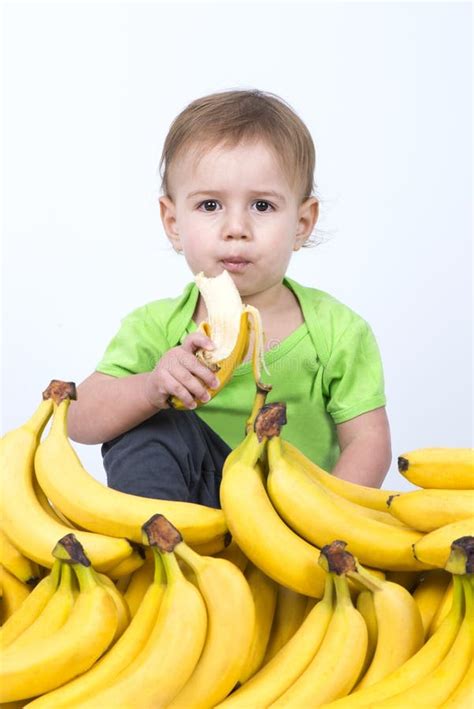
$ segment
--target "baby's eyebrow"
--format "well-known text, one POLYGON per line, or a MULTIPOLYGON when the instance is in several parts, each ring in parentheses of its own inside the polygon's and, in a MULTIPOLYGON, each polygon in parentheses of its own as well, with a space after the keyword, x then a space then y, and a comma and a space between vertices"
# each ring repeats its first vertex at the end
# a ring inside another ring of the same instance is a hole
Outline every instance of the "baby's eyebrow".
MULTIPOLYGON (((219 197, 226 196, 228 193, 225 191, 211 190, 197 190, 192 192, 187 195, 186 199, 201 195, 212 197, 219 197)), ((269 196, 284 202, 285 200, 283 195, 273 190, 253 190, 249 192, 249 196, 269 196)))

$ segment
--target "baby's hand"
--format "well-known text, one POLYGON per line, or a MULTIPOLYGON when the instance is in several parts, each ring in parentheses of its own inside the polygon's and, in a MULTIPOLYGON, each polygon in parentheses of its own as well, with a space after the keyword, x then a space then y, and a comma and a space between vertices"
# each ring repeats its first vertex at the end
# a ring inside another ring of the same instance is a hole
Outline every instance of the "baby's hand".
POLYGON ((152 405, 160 409, 169 408, 168 397, 173 396, 178 397, 189 410, 196 407, 195 399, 206 403, 210 398, 205 387, 216 388, 219 383, 213 372, 196 359, 195 352, 199 349, 213 350, 214 346, 211 339, 201 332, 195 332, 188 335, 180 346, 174 347, 164 354, 148 377, 146 384, 145 395, 152 405))

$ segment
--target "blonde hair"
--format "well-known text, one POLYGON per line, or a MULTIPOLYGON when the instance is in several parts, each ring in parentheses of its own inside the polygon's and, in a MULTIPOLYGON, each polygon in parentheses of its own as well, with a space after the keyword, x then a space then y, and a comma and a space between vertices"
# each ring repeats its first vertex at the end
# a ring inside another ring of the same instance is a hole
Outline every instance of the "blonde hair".
POLYGON ((159 167, 162 180, 161 188, 164 195, 170 195, 169 170, 173 162, 182 151, 192 146, 197 148, 197 158, 210 146, 222 145, 232 148, 244 140, 263 140, 273 149, 290 183, 295 185, 302 202, 314 194, 315 150, 313 140, 306 126, 289 105, 279 97, 271 93, 258 90, 229 90, 208 95, 194 100, 173 121, 165 141, 159 167))

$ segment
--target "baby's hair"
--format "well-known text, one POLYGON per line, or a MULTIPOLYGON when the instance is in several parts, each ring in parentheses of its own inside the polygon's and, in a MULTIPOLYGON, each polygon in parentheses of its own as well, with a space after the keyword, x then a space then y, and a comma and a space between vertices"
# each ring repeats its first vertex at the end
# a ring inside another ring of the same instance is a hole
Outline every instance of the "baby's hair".
POLYGON ((214 93, 194 100, 175 118, 166 137, 160 162, 161 187, 163 194, 170 196, 169 169, 178 154, 193 146, 198 160, 205 150, 218 145, 233 148, 242 141, 263 140, 272 148, 290 182, 297 189, 302 202, 314 194, 315 147, 311 135, 306 126, 290 106, 275 94, 254 89, 248 90, 239 89, 214 93))

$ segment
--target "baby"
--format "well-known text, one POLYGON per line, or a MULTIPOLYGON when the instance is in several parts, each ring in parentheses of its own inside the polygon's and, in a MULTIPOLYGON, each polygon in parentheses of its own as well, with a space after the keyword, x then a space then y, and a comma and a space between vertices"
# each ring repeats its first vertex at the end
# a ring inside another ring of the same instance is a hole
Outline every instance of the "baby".
MULTIPOLYGON (((215 276, 227 269, 245 302, 259 309, 268 347, 265 358, 271 376, 263 379, 274 387, 267 399, 286 402, 288 422, 283 435, 321 467, 344 479, 374 487, 381 485, 391 461, 390 431, 386 413, 382 363, 371 328, 359 315, 327 293, 298 283, 285 275, 293 252, 307 246, 318 218, 319 204, 314 192, 315 149, 308 128, 285 102, 273 94, 255 90, 236 90, 217 93, 195 100, 178 115, 167 134, 162 155, 161 221, 174 251, 183 255, 192 273, 215 276)), ((180 295, 151 302, 127 315, 94 372, 78 387, 78 400, 70 408, 68 425, 70 438, 82 443, 101 443, 109 486, 126 492, 163 499, 183 500, 218 507, 222 465, 230 450, 240 443, 256 390, 250 361, 242 362, 225 388, 210 402, 205 387, 217 386, 213 373, 194 356, 198 348, 213 348, 212 341, 196 329, 206 317, 206 307, 193 281, 180 295), (184 412, 170 408, 167 397, 178 396, 188 408, 184 412), (196 399, 208 403, 196 409, 196 399)))

